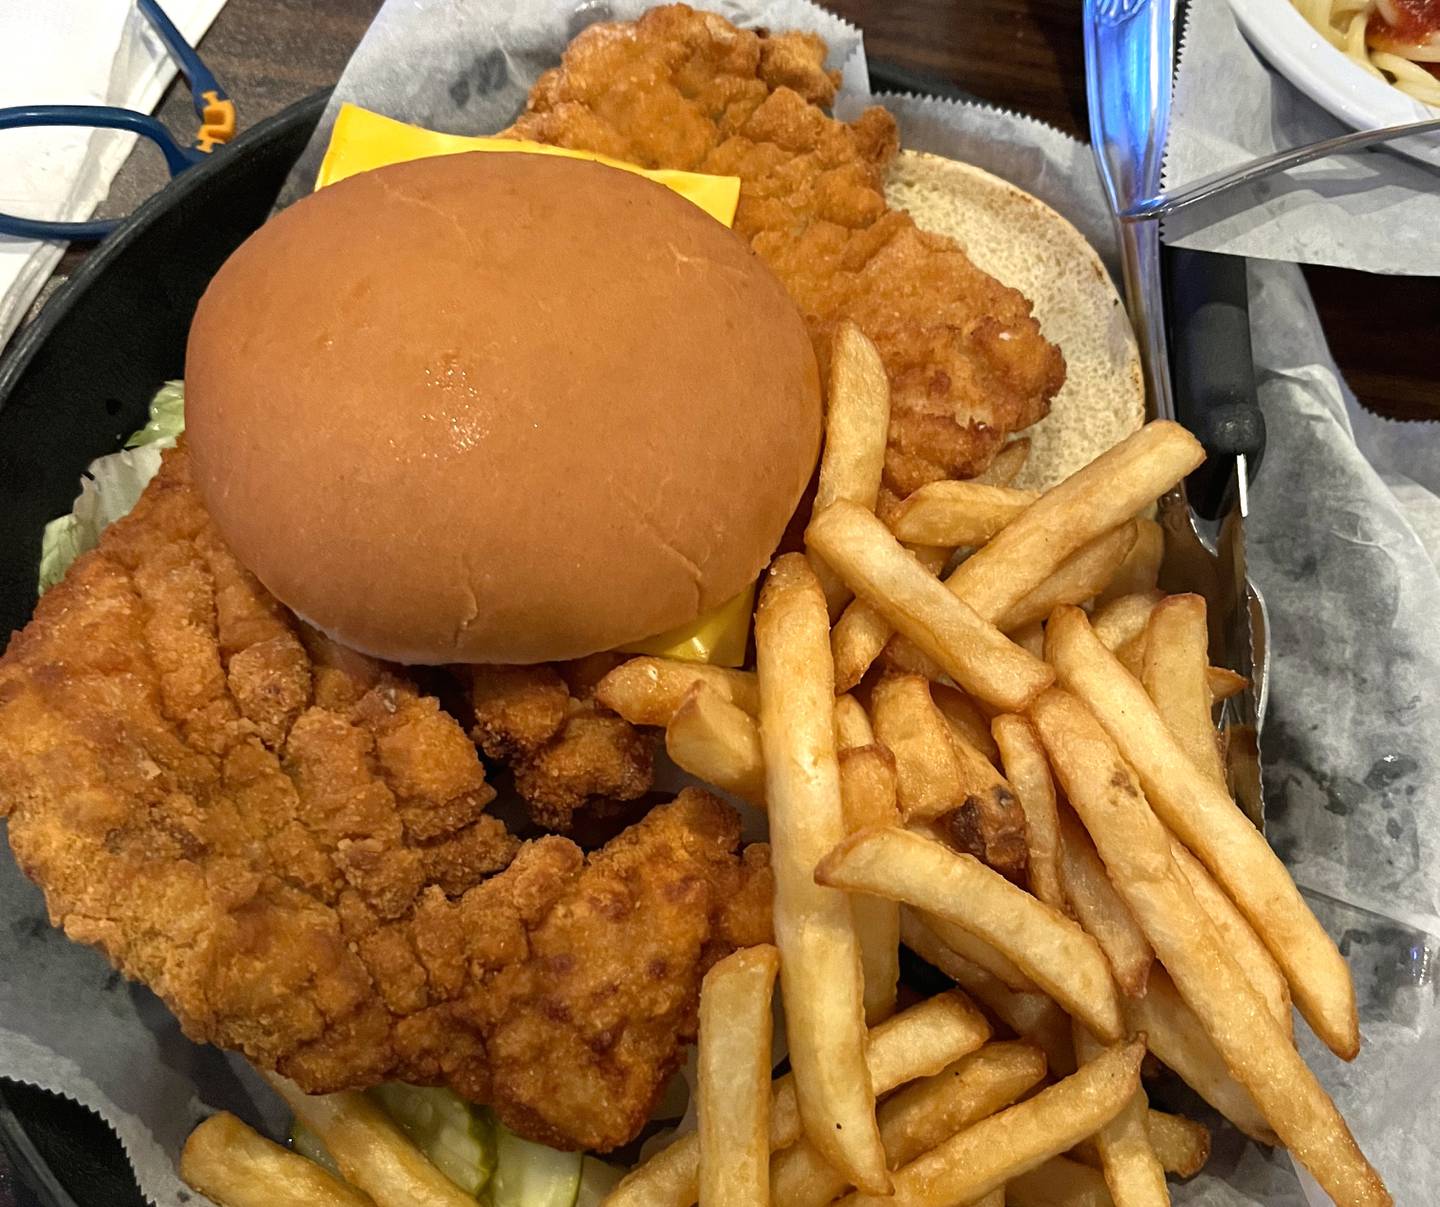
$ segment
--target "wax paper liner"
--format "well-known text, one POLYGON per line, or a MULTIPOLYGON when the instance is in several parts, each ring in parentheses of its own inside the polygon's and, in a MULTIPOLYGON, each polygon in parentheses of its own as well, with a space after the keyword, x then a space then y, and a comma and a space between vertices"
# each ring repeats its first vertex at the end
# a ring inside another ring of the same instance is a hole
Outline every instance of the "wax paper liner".
MULTIPOLYGON (((1165 239, 1181 246, 1280 261, 1321 264, 1394 274, 1440 275, 1440 243, 1433 234, 1440 226, 1440 167, 1419 163, 1388 148, 1324 159, 1260 181, 1166 219, 1165 239)), ((1226 0, 1189 0, 1179 61, 1162 184, 1167 191, 1273 152, 1307 145, 1351 131, 1269 66, 1244 37, 1226 0)), ((1280 6, 1291 0, 1269 0, 1280 6)))
MULTIPOLYGON (((1273 838, 1355 967, 1366 1047, 1355 1063, 1344 1067, 1297 1026, 1302 1047, 1403 1205, 1440 1202, 1440 1171, 1431 1141, 1440 1109, 1440 1024, 1433 964, 1440 949, 1437 769, 1431 747, 1440 706, 1440 647, 1430 634, 1440 610, 1440 579, 1412 516, 1420 515, 1358 451, 1341 386, 1298 271, 1256 264, 1253 275, 1255 345, 1272 445, 1255 490, 1250 536, 1252 572, 1269 601, 1274 628, 1270 725, 1264 737, 1273 838)), ((173 1172, 183 1136, 205 1112, 224 1107, 281 1136, 284 1116, 241 1060, 189 1043, 149 991, 122 981, 100 957, 47 927, 40 895, 4 856, 0 861, 0 1072, 71 1095, 99 1111, 121 1137, 147 1196, 164 1207, 197 1201, 173 1172)), ((532 80, 588 20, 633 17, 643 6, 630 0, 603 5, 475 3, 470 0, 391 0, 358 50, 336 94, 402 119, 464 133, 488 133, 512 121, 532 80)), ((1070 218, 1114 265, 1113 243, 1088 149, 1036 121, 980 105, 911 97, 886 97, 908 146, 969 160, 1033 192, 1070 218)), ((1261 1149, 1219 1126, 1211 1166, 1173 1193, 1181 1203, 1303 1204, 1308 1193, 1285 1154, 1261 1149)), ((832 64, 846 73, 838 111, 851 115, 869 101, 859 33, 831 14, 799 0, 724 4, 721 11, 744 24, 816 29, 831 42, 832 64)), ((291 179, 290 196, 309 191, 315 147, 291 179)))

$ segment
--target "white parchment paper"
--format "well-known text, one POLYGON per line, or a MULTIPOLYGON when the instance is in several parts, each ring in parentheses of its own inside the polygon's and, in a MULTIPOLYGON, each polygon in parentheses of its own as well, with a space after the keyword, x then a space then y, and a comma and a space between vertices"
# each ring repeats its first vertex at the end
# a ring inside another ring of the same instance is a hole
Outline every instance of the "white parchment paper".
MULTIPOLYGON (((1255 348, 1272 443, 1254 493, 1251 569, 1269 602, 1274 630, 1270 716, 1264 742, 1273 838, 1355 967, 1365 1045, 1355 1064, 1344 1067, 1297 1025, 1300 1044, 1402 1205, 1440 1202, 1440 1162, 1433 1143, 1440 1110, 1440 1013, 1434 964, 1440 959, 1440 781, 1440 645, 1432 634, 1440 609, 1440 578, 1432 552, 1440 543, 1435 467, 1395 458, 1378 471, 1365 457, 1405 443, 1376 422, 1353 428, 1354 404, 1338 379, 1298 270, 1261 263, 1252 273, 1255 348)), ((0 865, 0 1073, 66 1093, 99 1111, 124 1141, 146 1195, 164 1207, 196 1202, 173 1171, 182 1138, 203 1115, 222 1106, 281 1136, 284 1115, 240 1060, 187 1042, 157 999, 48 927, 39 892, 18 873, 6 851, 0 865)), ((357 52, 336 94, 393 116, 450 131, 485 134, 511 122, 537 73, 557 61, 564 43, 589 20, 637 15, 640 0, 573 6, 574 0, 512 6, 499 0, 390 0, 357 52)), ((976 105, 884 96, 900 120, 904 145, 970 160, 1038 195, 1074 221, 1113 263, 1114 250, 1089 151, 1034 120, 976 105)), ((1208 1171, 1173 1192, 1180 1203, 1302 1205, 1307 1193, 1289 1160, 1219 1126, 1208 1171)), ((719 9, 743 24, 812 28, 831 41, 832 65, 845 69, 842 114, 870 102, 858 32, 802 0, 724 1, 719 9)), ((292 179, 292 195, 309 190, 313 153, 292 179)))
MULTIPOLYGON (((1440 275, 1440 167, 1424 165, 1385 148, 1332 157, 1271 177, 1166 220, 1166 240, 1187 247, 1290 262, 1323 264, 1391 274, 1440 275)), ((1269 66, 1244 38, 1226 0, 1191 0, 1183 33, 1163 180, 1167 191, 1273 152, 1318 142, 1351 131, 1269 66)))

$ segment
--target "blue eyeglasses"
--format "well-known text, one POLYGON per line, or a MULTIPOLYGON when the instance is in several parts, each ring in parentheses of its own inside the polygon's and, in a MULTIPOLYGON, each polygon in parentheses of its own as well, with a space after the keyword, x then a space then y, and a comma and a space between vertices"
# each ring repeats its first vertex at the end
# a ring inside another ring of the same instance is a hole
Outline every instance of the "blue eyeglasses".
MULTIPOLYGON (((160 148, 172 178, 202 160, 215 148, 233 137, 237 123, 234 104, 196 53, 155 0, 137 0, 138 9, 159 35, 189 86, 200 128, 191 146, 182 146, 165 125, 152 115, 113 106, 64 105, 37 105, 0 108, 0 130, 27 127, 56 126, 84 126, 126 130, 150 139, 160 148)), ((119 225, 119 219, 72 222, 45 221, 0 214, 0 234, 30 239, 99 239, 119 225)))

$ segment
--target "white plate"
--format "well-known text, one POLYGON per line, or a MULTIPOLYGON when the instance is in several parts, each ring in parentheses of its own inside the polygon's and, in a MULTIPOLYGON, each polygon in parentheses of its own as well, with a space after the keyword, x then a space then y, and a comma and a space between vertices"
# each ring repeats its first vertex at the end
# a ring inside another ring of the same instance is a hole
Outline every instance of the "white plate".
MULTIPOLYGON (((1228 0, 1243 32, 1264 57, 1299 89, 1342 122, 1356 129, 1371 129, 1440 116, 1440 111, 1416 100, 1364 70, 1317 33, 1288 0, 1228 0)), ((1428 164, 1440 166, 1440 135, 1420 135, 1388 145, 1392 148, 1428 164)))

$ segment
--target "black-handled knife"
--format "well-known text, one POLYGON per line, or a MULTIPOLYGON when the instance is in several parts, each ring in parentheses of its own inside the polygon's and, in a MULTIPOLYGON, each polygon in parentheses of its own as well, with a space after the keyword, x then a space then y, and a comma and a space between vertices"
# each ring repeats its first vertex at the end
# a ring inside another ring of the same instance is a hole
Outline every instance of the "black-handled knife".
POLYGON ((1166 246, 1163 258, 1174 405, 1178 419, 1202 442, 1208 454, 1207 462, 1187 480, 1187 495, 1192 508, 1205 519, 1218 520, 1228 512, 1233 502, 1237 471, 1255 474, 1265 450, 1265 421, 1257 399, 1249 315, 1247 268, 1245 258, 1166 246))

